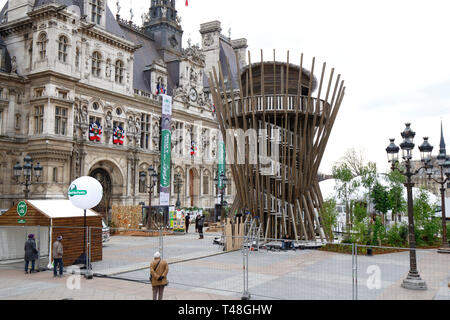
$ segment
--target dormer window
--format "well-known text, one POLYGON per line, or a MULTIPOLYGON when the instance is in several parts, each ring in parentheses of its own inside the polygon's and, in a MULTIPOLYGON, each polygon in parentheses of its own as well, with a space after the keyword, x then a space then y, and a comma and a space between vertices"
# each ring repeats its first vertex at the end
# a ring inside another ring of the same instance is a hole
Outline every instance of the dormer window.
POLYGON ((121 60, 117 60, 116 62, 115 69, 115 81, 118 83, 122 84, 123 80, 123 75, 124 65, 122 61, 121 60))
POLYGON ((102 1, 100 0, 91 0, 90 5, 91 3, 91 21, 94 23, 99 24, 101 23, 102 11, 102 1))

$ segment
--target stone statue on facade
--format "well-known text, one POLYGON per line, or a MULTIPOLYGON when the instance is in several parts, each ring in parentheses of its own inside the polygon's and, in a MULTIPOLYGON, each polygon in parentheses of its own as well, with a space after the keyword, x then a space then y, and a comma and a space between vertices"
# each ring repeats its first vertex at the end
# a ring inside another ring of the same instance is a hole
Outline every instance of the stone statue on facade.
POLYGON ((11 63, 11 73, 13 73, 17 74, 17 61, 16 56, 13 56, 11 63))

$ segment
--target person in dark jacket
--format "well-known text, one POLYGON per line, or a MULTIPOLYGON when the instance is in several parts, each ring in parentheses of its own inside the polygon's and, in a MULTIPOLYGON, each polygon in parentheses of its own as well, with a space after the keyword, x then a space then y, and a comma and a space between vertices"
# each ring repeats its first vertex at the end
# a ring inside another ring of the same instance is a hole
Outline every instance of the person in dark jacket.
POLYGON ((188 212, 185 217, 185 227, 186 233, 188 233, 190 221, 190 216, 188 212))
POLYGON ((198 213, 195 220, 195 231, 198 232, 199 232, 199 224, 200 216, 198 213))
POLYGON ((202 214, 198 222, 198 227, 199 237, 200 235, 199 239, 204 239, 203 231, 204 221, 205 223, 205 218, 202 214))
POLYGON ((25 259, 25 274, 31 273, 35 272, 35 262, 38 258, 38 251, 36 247, 36 244, 33 233, 28 236, 28 239, 25 244, 24 248, 25 254, 24 261, 25 259), (31 268, 30 273, 28 270, 30 260, 31 262, 31 268))

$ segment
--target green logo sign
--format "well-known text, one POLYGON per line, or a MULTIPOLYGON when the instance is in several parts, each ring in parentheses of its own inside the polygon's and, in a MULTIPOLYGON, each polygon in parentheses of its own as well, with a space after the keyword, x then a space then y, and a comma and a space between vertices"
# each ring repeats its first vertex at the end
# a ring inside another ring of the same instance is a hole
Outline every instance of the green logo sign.
POLYGON ((83 196, 87 195, 87 191, 85 190, 78 190, 76 185, 72 185, 70 188, 68 193, 69 197, 79 196, 83 196))
POLYGON ((19 203, 17 207, 17 212, 20 217, 24 217, 27 213, 27 206, 26 202, 23 201, 19 203))
POLYGON ((19 219, 17 222, 20 224, 26 224, 26 220, 22 219, 19 219))

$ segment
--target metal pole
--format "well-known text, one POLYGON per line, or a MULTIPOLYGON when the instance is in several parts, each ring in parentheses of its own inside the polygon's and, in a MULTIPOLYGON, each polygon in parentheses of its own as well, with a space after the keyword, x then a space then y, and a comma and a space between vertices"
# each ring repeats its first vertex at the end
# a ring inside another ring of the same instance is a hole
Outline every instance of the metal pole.
MULTIPOLYGON (((442 240, 443 244, 442 245, 442 249, 447 250, 449 249, 449 245, 447 239, 446 217, 445 198, 445 194, 446 190, 444 186, 445 185, 445 181, 441 189, 441 197, 442 225, 442 240)), ((442 176, 442 172, 441 170, 441 174, 442 176)))
POLYGON ((38 249, 37 247, 38 251, 38 262, 37 269, 40 273, 40 250, 41 252, 40 239, 41 236, 40 231, 40 226, 38 226, 38 244, 37 242, 38 249))
POLYGON ((354 249, 354 244, 352 244, 352 300, 355 300, 355 266, 354 249))
POLYGON ((422 280, 417 269, 416 248, 415 233, 414 222, 413 199, 413 195, 412 188, 414 187, 414 183, 412 181, 411 165, 409 159, 406 162, 406 173, 407 181, 405 185, 407 189, 408 216, 409 224, 409 236, 410 258, 410 270, 407 278, 403 281, 402 286, 403 288, 415 290, 426 290, 427 288, 425 281, 422 280))
POLYGON ((358 245, 356 242, 355 247, 355 300, 358 300, 358 245))

